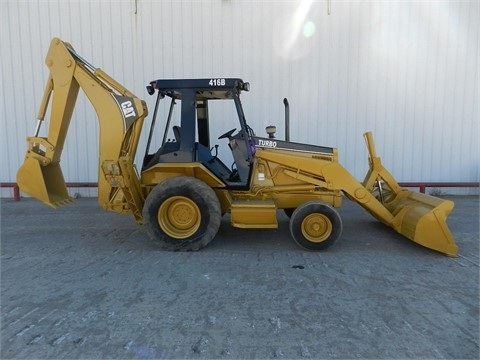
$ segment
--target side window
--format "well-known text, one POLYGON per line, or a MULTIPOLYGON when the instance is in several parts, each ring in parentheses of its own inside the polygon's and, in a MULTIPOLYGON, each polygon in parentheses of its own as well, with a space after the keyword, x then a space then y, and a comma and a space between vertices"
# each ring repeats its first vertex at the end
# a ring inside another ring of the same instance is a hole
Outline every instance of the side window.
POLYGON ((172 101, 170 98, 166 98, 161 101, 156 119, 156 124, 152 136, 150 148, 150 152, 154 152, 162 146, 163 141, 168 142, 176 141, 174 126, 180 127, 181 113, 181 100, 175 100, 172 107, 172 101), (170 121, 169 119, 169 115, 171 112, 170 121), (168 127, 166 126, 169 121, 168 127))
POLYGON ((181 112, 181 100, 177 99, 176 100, 168 102, 167 101, 166 112, 163 118, 164 124, 163 126, 159 126, 167 133, 162 133, 162 136, 165 136, 165 141, 168 142, 179 141, 180 139, 181 112), (168 124, 168 128, 164 128, 166 124, 168 124), (168 118, 170 113, 170 119, 168 118))
POLYGON ((219 144, 218 152, 218 156, 229 168, 234 162, 231 150, 229 147, 229 140, 226 138, 220 140, 217 138, 235 128, 236 130, 233 135, 237 134, 240 129, 240 125, 235 105, 233 99, 227 100, 209 100, 208 105, 210 135, 210 139, 212 148, 215 144, 219 144))

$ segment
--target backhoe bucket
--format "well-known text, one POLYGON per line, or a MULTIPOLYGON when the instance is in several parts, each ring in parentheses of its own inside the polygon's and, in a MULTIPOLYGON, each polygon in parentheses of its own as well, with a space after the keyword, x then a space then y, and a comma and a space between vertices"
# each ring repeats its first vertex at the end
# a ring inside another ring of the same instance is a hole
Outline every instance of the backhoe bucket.
POLYGON ((446 219, 452 210, 454 206, 453 202, 424 194, 402 189, 395 198, 389 203, 384 204, 387 209, 395 216, 391 225, 398 232, 413 241, 423 246, 443 253, 452 256, 457 256, 458 248, 446 223, 446 219))
POLYGON ((68 194, 61 168, 59 163, 53 163, 43 166, 40 163, 37 159, 27 156, 24 163, 17 172, 17 183, 20 189, 27 194, 37 199, 54 208, 56 208, 73 202, 73 200, 68 194))

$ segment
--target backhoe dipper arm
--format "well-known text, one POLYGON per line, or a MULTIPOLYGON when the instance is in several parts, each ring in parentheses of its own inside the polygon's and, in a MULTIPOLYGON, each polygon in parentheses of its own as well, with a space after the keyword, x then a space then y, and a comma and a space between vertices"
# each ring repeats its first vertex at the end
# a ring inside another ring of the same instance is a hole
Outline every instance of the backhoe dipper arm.
POLYGON ((100 69, 94 67, 79 56, 70 44, 54 37, 45 60, 50 72, 38 115, 39 122, 34 137, 27 138, 28 148, 25 160, 17 175, 17 181, 21 190, 55 208, 70 201, 59 162, 79 90, 81 87, 97 113, 100 128, 99 137, 99 156, 98 201, 106 209, 118 212, 133 213, 139 223, 141 219, 141 208, 143 204, 139 181, 133 163, 144 118, 147 114, 146 104, 100 69), (45 116, 49 102, 51 109, 48 137, 38 137, 40 125, 45 116))

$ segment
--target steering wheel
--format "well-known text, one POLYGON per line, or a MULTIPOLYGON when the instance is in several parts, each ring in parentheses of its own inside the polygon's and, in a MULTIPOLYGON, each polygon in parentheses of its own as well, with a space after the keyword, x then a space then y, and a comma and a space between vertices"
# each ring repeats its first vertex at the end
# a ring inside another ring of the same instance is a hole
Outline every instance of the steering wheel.
POLYGON ((235 128, 231 130, 218 137, 218 139, 229 138, 230 138, 232 134, 236 131, 236 128, 235 128))

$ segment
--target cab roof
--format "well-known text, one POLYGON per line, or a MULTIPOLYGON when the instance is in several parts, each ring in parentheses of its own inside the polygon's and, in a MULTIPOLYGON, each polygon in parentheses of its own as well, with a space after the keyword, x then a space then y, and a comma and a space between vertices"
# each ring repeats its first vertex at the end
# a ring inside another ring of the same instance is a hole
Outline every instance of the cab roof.
POLYGON ((164 95, 177 99, 181 99, 183 90, 195 90, 197 99, 232 99, 234 93, 240 94, 241 90, 248 91, 249 89, 249 83, 245 82, 239 78, 205 78, 203 79, 162 79, 151 81, 147 89, 152 96, 156 89, 157 90, 164 95))

